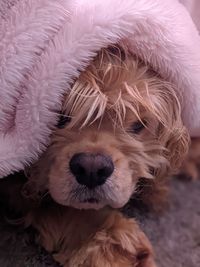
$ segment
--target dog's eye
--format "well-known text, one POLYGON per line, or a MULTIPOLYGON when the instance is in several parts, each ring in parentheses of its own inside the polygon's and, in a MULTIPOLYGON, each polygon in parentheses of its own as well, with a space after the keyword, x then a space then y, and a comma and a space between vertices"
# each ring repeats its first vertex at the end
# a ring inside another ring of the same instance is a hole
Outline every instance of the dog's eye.
POLYGON ((144 129, 147 124, 148 123, 144 120, 145 121, 137 121, 133 123, 131 129, 132 133, 137 134, 138 134, 144 129))
POLYGON ((58 122, 57 127, 60 129, 64 128, 66 125, 66 124, 70 123, 71 119, 71 117, 63 114, 62 115, 61 113, 60 118, 58 122))

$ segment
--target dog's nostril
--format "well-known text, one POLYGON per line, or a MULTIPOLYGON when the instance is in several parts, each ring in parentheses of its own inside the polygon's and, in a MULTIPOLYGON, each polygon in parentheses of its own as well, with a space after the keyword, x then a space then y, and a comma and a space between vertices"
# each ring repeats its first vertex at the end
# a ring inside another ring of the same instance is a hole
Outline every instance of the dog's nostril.
POLYGON ((93 188, 100 185, 104 184, 108 177, 112 174, 114 170, 114 166, 111 158, 107 155, 100 154, 84 153, 78 153, 80 154, 75 154, 71 159, 69 165, 70 169, 72 173, 75 177, 78 183, 86 186, 89 188, 93 188))
MULTIPOLYGON (((75 171, 76 175, 86 175, 86 171, 85 171, 84 167, 80 166, 80 164, 77 164, 77 169, 75 171)), ((75 167, 76 169, 76 166, 75 167)))
POLYGON ((98 177, 109 177, 112 173, 113 172, 112 168, 106 167, 99 169, 97 172, 98 177))

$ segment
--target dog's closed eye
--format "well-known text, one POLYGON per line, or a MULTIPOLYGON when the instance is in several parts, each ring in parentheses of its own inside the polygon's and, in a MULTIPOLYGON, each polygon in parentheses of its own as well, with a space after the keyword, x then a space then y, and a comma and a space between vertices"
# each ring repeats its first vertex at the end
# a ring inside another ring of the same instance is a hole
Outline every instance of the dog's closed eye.
POLYGON ((137 120, 139 121, 134 122, 131 127, 130 131, 135 134, 139 134, 145 127, 147 125, 147 121, 145 120, 141 121, 137 120))
POLYGON ((60 116, 57 126, 59 129, 63 129, 69 122, 70 124, 71 118, 71 117, 67 115, 61 114, 60 115, 60 116))

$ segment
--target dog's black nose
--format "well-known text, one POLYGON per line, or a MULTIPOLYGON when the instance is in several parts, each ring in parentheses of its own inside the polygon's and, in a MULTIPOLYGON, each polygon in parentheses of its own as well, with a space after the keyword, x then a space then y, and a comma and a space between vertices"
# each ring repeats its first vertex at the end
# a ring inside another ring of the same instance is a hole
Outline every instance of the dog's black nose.
POLYGON ((112 159, 107 155, 100 154, 84 153, 79 153, 74 155, 71 159, 69 164, 71 172, 75 176, 78 183, 86 186, 91 189, 101 185, 104 184, 108 177, 113 173, 114 169, 114 167, 112 159))

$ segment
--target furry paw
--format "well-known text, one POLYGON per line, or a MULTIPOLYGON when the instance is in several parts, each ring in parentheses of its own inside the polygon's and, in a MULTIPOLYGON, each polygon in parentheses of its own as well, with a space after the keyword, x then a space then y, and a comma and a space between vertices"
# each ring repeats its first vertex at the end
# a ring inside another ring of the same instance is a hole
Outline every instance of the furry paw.
POLYGON ((99 230, 92 236, 88 242, 83 243, 83 245, 77 252, 76 250, 66 262, 65 257, 63 253, 58 253, 55 257, 57 261, 61 263, 65 267, 133 267, 156 267, 154 259, 151 245, 144 233, 140 230, 138 226, 134 220, 125 218, 119 213, 111 210, 111 213, 99 230))
POLYGON ((106 208, 101 210, 87 210, 81 211, 56 205, 55 207, 51 206, 48 210, 47 207, 34 214, 32 224, 39 231, 40 242, 45 249, 52 253, 55 260, 65 267, 156 267, 153 253, 151 245, 145 234, 141 231, 137 223, 132 219, 125 218, 121 213, 111 209, 106 208))
POLYGON ((196 180, 200 178, 200 138, 194 138, 192 140, 188 155, 182 166, 178 175, 179 178, 184 179, 184 178, 188 180, 196 180))

